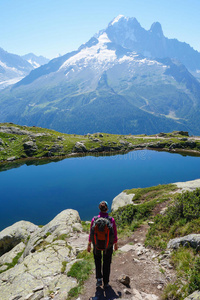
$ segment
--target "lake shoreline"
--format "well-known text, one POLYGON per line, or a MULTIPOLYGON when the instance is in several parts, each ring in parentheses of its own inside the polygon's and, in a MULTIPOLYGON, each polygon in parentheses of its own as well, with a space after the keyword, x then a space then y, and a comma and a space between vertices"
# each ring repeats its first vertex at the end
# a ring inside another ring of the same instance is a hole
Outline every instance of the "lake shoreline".
POLYGON ((14 167, 13 168, 21 166, 25 164, 30 165, 38 165, 47 164, 52 162, 56 162, 69 158, 77 158, 89 156, 98 157, 103 157, 120 155, 124 155, 131 152, 143 150, 151 151, 164 152, 175 154, 179 154, 183 156, 189 156, 200 157, 200 151, 189 149, 176 149, 158 148, 150 147, 146 146, 148 147, 139 147, 135 149, 131 149, 126 151, 122 150, 123 151, 106 151, 91 153, 92 152, 78 153, 74 153, 49 157, 34 157, 20 158, 15 160, 9 161, 1 161, 0 164, 0 171, 4 171, 8 169, 12 169, 12 165, 14 167))

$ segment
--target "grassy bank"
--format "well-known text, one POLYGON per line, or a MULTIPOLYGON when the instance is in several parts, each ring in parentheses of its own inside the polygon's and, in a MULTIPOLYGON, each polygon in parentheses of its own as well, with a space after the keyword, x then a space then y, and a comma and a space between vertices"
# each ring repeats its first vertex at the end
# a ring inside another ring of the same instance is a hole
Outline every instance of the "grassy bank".
POLYGON ((83 154, 97 154, 108 153, 112 154, 120 152, 124 153, 136 149, 146 148, 151 149, 155 149, 167 151, 191 151, 198 153, 200 149, 200 141, 190 142, 187 133, 178 132, 148 136, 144 135, 119 135, 103 133, 97 133, 84 135, 77 135, 60 133, 53 130, 35 127, 20 126, 18 125, 7 123, 0 123, 0 162, 11 162, 22 159, 35 158, 35 159, 44 158, 62 158, 70 155, 83 154))

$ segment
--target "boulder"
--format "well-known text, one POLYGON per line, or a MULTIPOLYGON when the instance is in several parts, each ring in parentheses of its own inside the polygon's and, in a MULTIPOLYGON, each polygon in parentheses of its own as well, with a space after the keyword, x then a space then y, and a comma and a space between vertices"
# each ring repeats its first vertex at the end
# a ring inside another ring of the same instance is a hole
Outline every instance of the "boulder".
POLYGON ((87 149, 85 145, 83 144, 85 143, 80 142, 76 142, 75 147, 75 152, 87 152, 87 149))
POLYGON ((60 236, 63 235, 68 236, 74 232, 76 231, 77 224, 78 222, 81 226, 81 222, 80 217, 77 211, 72 209, 68 209, 63 211, 59 214, 51 221, 49 223, 38 230, 33 234, 28 242, 22 257, 25 257, 31 253, 34 253, 39 246, 45 243, 52 243, 52 241, 56 239, 60 236))
POLYGON ((14 156, 7 158, 7 161, 13 161, 17 158, 14 156))
POLYGON ((29 134, 29 131, 25 130, 21 130, 20 128, 13 126, 6 126, 2 125, 4 126, 0 126, 0 132, 5 133, 12 134, 21 135, 25 135, 29 134))
POLYGON ((135 195, 136 194, 126 194, 126 192, 122 192, 114 198, 112 202, 111 210, 114 211, 116 210, 120 207, 122 207, 129 204, 133 204, 133 201, 132 200, 135 195))
POLYGON ((60 244, 55 242, 30 255, 25 258, 22 263, 18 264, 13 268, 8 270, 0 275, 0 282, 4 282, 0 286, 0 291, 1 299, 9 299, 12 297, 16 297, 21 296, 23 300, 25 298, 32 293, 34 294, 31 299, 42 299, 37 297, 40 293, 44 296, 48 295, 50 290, 53 291, 58 288, 62 289, 62 293, 65 293, 66 297, 69 290, 77 285, 76 279, 65 276, 71 267, 71 265, 77 260, 72 260, 72 263, 70 260, 74 258, 72 253, 68 247, 67 249, 65 242, 61 240, 62 244, 60 244), (63 273, 61 272, 62 268, 62 262, 66 261, 70 262, 66 266, 66 271, 63 273))
POLYGON ((0 256, 9 251, 13 248, 23 240, 27 240, 30 235, 34 232, 38 230, 38 226, 37 226, 30 222, 24 221, 20 221, 8 227, 7 228, 0 232, 0 256))
POLYGON ((34 153, 34 152, 38 150, 38 148, 35 142, 31 141, 28 141, 24 143, 23 146, 25 151, 28 156, 32 156, 34 153))
POLYGON ((200 234, 191 234, 186 236, 178 238, 177 238, 170 240, 167 246, 167 248, 177 249, 178 248, 181 246, 189 246, 198 250, 200 249, 200 234))
POLYGON ((184 191, 192 191, 196 189, 196 188, 200 188, 200 179, 195 180, 183 182, 178 182, 174 183, 180 190, 181 188, 181 192, 184 191))
POLYGON ((148 294, 141 291, 136 290, 138 289, 133 289, 133 296, 135 297, 132 297, 132 300, 158 300, 159 298, 159 297, 153 294, 148 294))
POLYGON ((63 152, 63 146, 58 144, 54 144, 50 150, 49 151, 50 156, 51 154, 56 153, 63 152))
POLYGON ((183 300, 199 300, 200 298, 200 291, 196 291, 190 295, 183 300))
MULTIPOLYGON (((77 285, 76 279, 72 277, 68 277, 67 274, 73 264, 77 261, 76 256, 77 253, 86 248, 88 239, 88 235, 80 233, 82 229, 80 218, 78 212, 71 209, 66 209, 59 214, 50 222, 41 228, 35 227, 38 229, 32 233, 23 254, 16 265, 12 268, 0 274, 0 294, 2 299, 48 299, 49 293, 51 290, 58 299, 67 299, 69 290, 77 285)), ((8 253, 14 255, 14 252, 20 249, 16 247, 8 253)), ((8 259, 9 256, 1 256, 4 258, 8 259)), ((21 247, 22 245, 17 245, 21 247)))

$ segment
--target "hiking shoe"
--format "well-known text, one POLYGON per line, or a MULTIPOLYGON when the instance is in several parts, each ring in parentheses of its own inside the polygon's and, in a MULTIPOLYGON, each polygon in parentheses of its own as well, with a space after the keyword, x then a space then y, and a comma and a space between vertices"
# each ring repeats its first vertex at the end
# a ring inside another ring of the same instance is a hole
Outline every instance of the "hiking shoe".
POLYGON ((104 288, 109 288, 110 287, 109 283, 105 284, 104 283, 104 288))
POLYGON ((102 286, 102 279, 100 278, 97 279, 96 287, 98 287, 102 286))

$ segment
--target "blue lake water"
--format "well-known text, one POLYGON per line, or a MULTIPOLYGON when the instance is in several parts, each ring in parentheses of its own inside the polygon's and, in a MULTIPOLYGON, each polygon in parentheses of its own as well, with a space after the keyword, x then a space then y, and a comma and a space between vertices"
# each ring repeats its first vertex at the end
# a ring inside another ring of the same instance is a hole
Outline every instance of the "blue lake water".
POLYGON ((48 223, 51 219, 64 209, 71 208, 78 210, 82 220, 89 220, 98 213, 98 205, 101 200, 106 200, 111 205, 113 198, 125 189, 144 187, 175 182, 192 180, 200 178, 200 157, 183 156, 176 154, 144 150, 130 152, 124 155, 96 157, 92 156, 69 158, 57 162, 53 162, 43 165, 24 165, 18 168, 14 168, 6 171, 0 172, 0 230, 20 220, 26 220, 41 225, 48 223))

